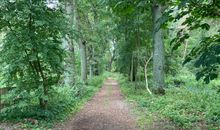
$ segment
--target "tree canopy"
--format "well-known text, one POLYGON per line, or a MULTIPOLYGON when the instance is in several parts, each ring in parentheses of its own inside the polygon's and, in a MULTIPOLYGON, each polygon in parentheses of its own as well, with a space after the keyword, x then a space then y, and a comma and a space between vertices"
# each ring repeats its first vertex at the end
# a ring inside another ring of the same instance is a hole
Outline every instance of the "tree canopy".
POLYGON ((0 114, 0 118, 7 121, 14 118, 35 118, 40 120, 53 119, 62 120, 66 117, 73 111, 77 111, 82 104, 94 95, 98 90, 106 77, 111 77, 117 79, 125 96, 138 104, 146 110, 153 113, 157 113, 172 122, 176 123, 178 127, 189 129, 199 128, 204 125, 208 128, 218 129, 220 124, 219 111, 219 103, 220 81, 219 77, 220 67, 220 4, 218 0, 0 0, 0 92, 1 96, 0 105, 0 109, 4 114, 0 114), (197 103, 199 99, 203 103, 197 103))

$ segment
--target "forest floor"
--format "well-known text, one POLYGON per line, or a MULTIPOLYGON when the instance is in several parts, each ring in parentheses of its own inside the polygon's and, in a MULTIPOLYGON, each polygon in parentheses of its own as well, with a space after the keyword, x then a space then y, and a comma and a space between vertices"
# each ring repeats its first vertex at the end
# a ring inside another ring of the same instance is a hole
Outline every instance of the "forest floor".
POLYGON ((131 114, 131 110, 130 110, 129 106, 123 98, 119 88, 118 82, 110 78, 106 80, 101 89, 85 106, 80 112, 76 114, 73 118, 59 126, 57 126, 53 129, 72 130, 136 130, 138 129, 136 123, 135 116, 131 114))

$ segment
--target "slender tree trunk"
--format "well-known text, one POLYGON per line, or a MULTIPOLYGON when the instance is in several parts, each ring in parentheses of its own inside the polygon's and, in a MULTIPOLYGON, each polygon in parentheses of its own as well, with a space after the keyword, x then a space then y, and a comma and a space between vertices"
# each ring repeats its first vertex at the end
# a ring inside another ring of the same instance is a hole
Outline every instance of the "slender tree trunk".
POLYGON ((93 65, 91 63, 90 65, 89 72, 90 70, 89 74, 90 72, 90 78, 94 77, 93 76, 93 65))
POLYGON ((80 17, 77 6, 77 0, 73 0, 73 2, 75 6, 75 10, 74 10, 76 18, 76 24, 78 32, 79 34, 80 32, 80 37, 78 39, 79 48, 80 52, 81 68, 81 78, 83 82, 86 82, 87 78, 87 63, 86 48, 86 41, 85 41, 81 38, 83 37, 81 33, 80 21, 80 17))
POLYGON ((133 58, 133 65, 134 63, 133 68, 133 82, 136 82, 137 78, 137 62, 135 58, 133 58))
POLYGON ((111 73, 112 69, 112 66, 113 62, 115 59, 115 50, 113 50, 112 56, 109 62, 108 68, 108 72, 109 70, 111 73))
POLYGON ((149 59, 146 61, 144 69, 145 75, 144 73, 145 77, 145 84, 146 88, 150 95, 152 95, 152 93, 149 88, 148 82, 148 78, 147 73, 148 75, 148 69, 147 68, 149 63, 152 58, 153 55, 151 55, 149 59))
MULTIPOLYGON (((139 33, 139 28, 138 26, 136 33, 136 50, 138 50, 140 46, 141 43, 139 33)), ((136 78, 137 76, 136 80, 139 81, 140 81, 140 75, 137 75, 138 69, 139 69, 139 65, 140 61, 139 63, 139 58, 137 58, 136 67, 136 78)), ((137 57, 140 57, 139 51, 137 51, 137 57)), ((138 19, 139 19, 139 18, 138 17, 138 19)))
MULTIPOLYGON (((48 88, 47 79, 45 75, 44 74, 41 63, 40 64, 40 60, 38 56, 35 57, 37 57, 37 61, 38 71, 43 81, 43 93, 45 97, 48 96, 48 88)), ((48 104, 48 100, 41 98, 40 99, 40 105, 42 109, 47 109, 48 104)))
POLYGON ((133 55, 132 53, 131 63, 130 76, 130 81, 132 82, 133 81, 134 73, 134 60, 133 55))
POLYGON ((157 94, 164 94, 165 92, 164 88, 165 86, 164 75, 165 57, 165 53, 163 39, 162 29, 160 29, 160 25, 161 25, 160 21, 158 21, 161 16, 162 18, 162 6, 159 4, 154 3, 152 8, 153 20, 154 25, 153 32, 153 42, 154 46, 153 63, 153 70, 154 92, 157 94))
POLYGON ((90 57, 89 70, 90 78, 92 78, 94 74, 94 48, 92 45, 90 49, 90 53, 91 59, 90 57))
MULTIPOLYGON (((133 53, 131 56, 131 61, 129 66, 128 64, 129 69, 128 67, 128 80, 132 81, 133 73, 133 53)), ((126 44, 129 44, 129 42, 130 38, 129 40, 130 35, 127 27, 126 29, 125 27, 124 38, 126 44)), ((127 18, 126 16, 126 20, 127 22, 127 18)))

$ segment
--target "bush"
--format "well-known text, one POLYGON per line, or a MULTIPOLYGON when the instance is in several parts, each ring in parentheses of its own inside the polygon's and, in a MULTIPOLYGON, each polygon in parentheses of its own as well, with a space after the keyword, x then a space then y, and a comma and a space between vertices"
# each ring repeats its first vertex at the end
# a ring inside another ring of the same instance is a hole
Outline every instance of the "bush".
MULTIPOLYGON (((37 119, 42 124, 38 124, 39 126, 48 125, 52 128, 51 123, 58 120, 63 120, 68 117, 70 113, 74 113, 78 111, 83 105, 86 101, 94 95, 94 93, 98 91, 102 84, 104 79, 109 75, 104 74, 106 75, 97 76, 88 80, 88 85, 86 85, 80 82, 77 83, 73 86, 64 86, 62 85, 58 86, 54 86, 50 89, 48 98, 46 97, 48 100, 48 109, 46 110, 41 109, 38 104, 38 99, 39 95, 36 94, 39 92, 35 91, 27 92, 28 91, 23 91, 18 95, 14 95, 20 91, 16 89, 16 88, 10 91, 5 95, 2 97, 4 102, 8 104, 6 107, 1 110, 0 119, 6 121, 21 121, 25 123, 25 120, 30 118, 33 119, 37 119), (15 100, 15 99, 20 99, 16 101, 15 100)), ((30 126, 28 125, 27 127, 35 128, 37 126, 30 126)))
MULTIPOLYGON (((189 86, 191 87, 184 86, 178 87, 170 87, 166 89, 166 94, 163 96, 158 96, 156 95, 150 96, 145 89, 134 89, 134 85, 128 82, 126 78, 121 75, 117 74, 116 77, 119 80, 122 91, 126 97, 130 100, 135 101, 141 107, 150 112, 155 113, 159 116, 164 117, 168 119, 176 124, 180 127, 186 129, 190 129, 203 127, 209 129, 220 129, 220 96, 214 88, 209 86, 205 87, 189 86)), ((146 118, 150 118, 147 115, 146 118)))

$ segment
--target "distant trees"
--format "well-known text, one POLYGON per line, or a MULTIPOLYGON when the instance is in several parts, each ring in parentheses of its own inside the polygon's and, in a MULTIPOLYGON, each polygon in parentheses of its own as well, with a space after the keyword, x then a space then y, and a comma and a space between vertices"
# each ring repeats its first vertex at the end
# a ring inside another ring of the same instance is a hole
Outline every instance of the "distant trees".
POLYGON ((104 17, 105 13, 104 12, 107 8, 103 8, 101 4, 97 1, 83 1, 75 0, 75 6, 74 11, 76 19, 75 24, 74 22, 75 28, 75 38, 78 44, 80 57, 81 75, 81 80, 85 82, 87 81, 88 75, 92 76, 101 74, 101 73, 105 68, 105 64, 102 64, 107 62, 107 57, 106 59, 105 55, 108 52, 104 52, 108 49, 108 37, 107 32, 105 32, 107 28, 107 26, 103 26, 106 24, 105 17, 102 22, 99 18, 104 17))
POLYGON ((163 11, 161 3, 159 2, 136 0, 132 2, 125 1, 121 0, 122 1, 114 1, 108 3, 116 17, 120 20, 116 20, 116 24, 118 24, 118 30, 124 34, 120 36, 123 37, 125 42, 120 44, 116 47, 120 48, 118 50, 119 57, 118 58, 118 67, 119 71, 124 72, 127 70, 126 74, 129 74, 130 81, 139 81, 141 76, 142 80, 144 76, 145 61, 142 59, 146 59, 151 56, 151 52, 153 52, 153 87, 154 93, 160 94, 164 94, 165 81, 164 76, 165 76, 164 72, 165 66, 165 50, 164 46, 162 30, 160 28, 161 24, 160 19, 162 16, 163 11), (146 53, 142 53, 141 48, 145 48, 146 53), (140 75, 140 71, 143 73, 140 75), (152 48, 153 45, 153 50, 152 48))
MULTIPOLYGON (((209 22, 211 18, 215 21, 219 19, 219 14, 216 10, 218 7, 218 2, 214 0, 212 1, 207 1, 203 0, 198 2, 193 1, 181 0, 174 1, 154 0, 145 1, 141 0, 128 1, 122 0, 118 1, 114 0, 112 1, 106 1, 110 11, 112 11, 115 23, 120 34, 114 33, 121 38, 119 38, 117 48, 117 56, 116 60, 117 70, 128 75, 130 81, 136 82, 141 76, 142 80, 144 75, 139 73, 141 68, 143 72, 144 63, 142 61, 143 57, 150 57, 151 52, 153 51, 153 74, 153 80, 151 89, 157 94, 165 94, 165 72, 172 68, 169 65, 167 57, 171 55, 173 50, 175 50, 183 43, 185 44, 184 51, 180 53, 185 60, 184 64, 190 61, 194 62, 197 68, 197 79, 203 78, 207 84, 211 80, 217 78, 219 70, 219 33, 217 29, 215 29, 215 33, 210 33, 213 35, 204 36, 200 44, 193 49, 188 56, 188 52, 191 47, 184 41, 190 37, 190 31, 200 28, 208 30, 213 26, 209 22), (175 38, 172 41, 170 36, 168 39, 167 37, 171 31, 169 29, 174 22, 179 22, 178 20, 184 21, 181 26, 185 27, 184 29, 180 29, 175 38), (145 54, 141 53, 141 48, 146 47, 145 54), (165 27, 165 25, 169 25, 164 30, 161 29, 165 27), (171 47, 169 44, 170 40, 171 42, 171 47), (167 49, 170 47, 174 49, 167 49)), ((180 65, 181 61, 179 61, 180 65)))
POLYGON ((67 69, 69 65, 69 68, 67 72, 67 74, 72 74, 68 76, 75 78, 74 79, 78 76, 78 71, 80 71, 80 78, 85 84, 89 74, 91 78, 93 75, 98 75, 106 68, 102 67, 102 62, 106 62, 107 58, 103 55, 104 51, 108 48, 108 44, 105 44, 106 40, 108 42, 106 32, 102 31, 105 29, 101 24, 105 24, 105 21, 101 21, 98 19, 106 14, 102 14, 103 10, 105 10, 105 8, 103 9, 101 5, 96 1, 86 1, 72 0, 68 0, 65 4, 67 8, 67 14, 69 18, 69 23, 71 30, 71 31, 68 35, 67 41, 71 44, 68 44, 69 50, 71 50, 72 52, 69 51, 68 56, 69 54, 69 61, 65 62, 67 63, 67 69), (78 66, 78 62, 80 65, 80 69, 75 68, 75 70, 70 68, 72 68, 78 66))

